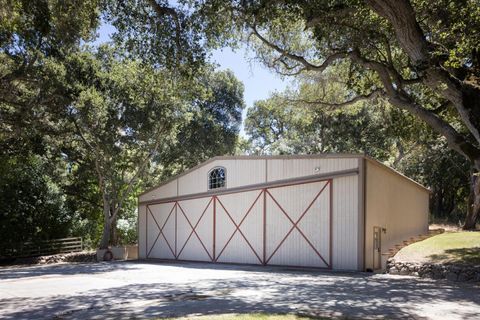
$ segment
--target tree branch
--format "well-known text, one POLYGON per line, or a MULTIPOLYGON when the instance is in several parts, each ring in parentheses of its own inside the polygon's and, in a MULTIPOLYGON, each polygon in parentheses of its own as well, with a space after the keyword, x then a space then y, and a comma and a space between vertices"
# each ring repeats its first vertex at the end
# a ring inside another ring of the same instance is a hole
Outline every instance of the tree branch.
POLYGON ((164 131, 165 127, 163 124, 159 129, 155 137, 156 137, 154 145, 148 154, 143 160, 138 168, 136 172, 130 180, 127 185, 127 189, 122 193, 122 195, 117 203, 117 205, 114 209, 111 219, 113 221, 123 206, 124 202, 131 192, 135 183, 140 175, 143 174, 145 168, 147 164, 153 156, 158 149, 161 141, 161 137, 164 131))
POLYGON ((452 102, 465 125, 479 144, 480 142, 480 88, 459 79, 453 74, 449 72, 442 66, 442 62, 431 53, 433 45, 426 38, 416 19, 415 11, 409 0, 368 0, 366 1, 372 10, 389 21, 392 25, 397 39, 401 47, 409 57, 413 63, 413 67, 423 80, 423 83, 433 90, 440 92, 444 98, 452 102))
POLYGON ((95 149, 91 143, 87 140, 78 124, 75 119, 75 115, 73 115, 70 111, 71 118, 74 125, 81 139, 85 144, 85 145, 93 151, 97 150, 95 149))
MULTIPOLYGON (((149 3, 152 8, 158 16, 160 18, 167 16, 171 17, 175 23, 176 35, 175 39, 178 52, 180 52, 181 48, 181 40, 180 42, 182 28, 181 27, 180 18, 176 10, 172 8, 167 6, 163 6, 157 3, 156 0, 148 0, 149 3)), ((177 60, 178 62, 178 58, 177 56, 177 60)))
POLYGON ((396 36, 401 46, 413 61, 415 66, 422 68, 426 65, 428 54, 428 43, 416 19, 414 11, 409 0, 397 0, 393 1, 389 0, 366 0, 367 3, 376 13, 390 21, 393 25, 396 36))
POLYGON ((343 102, 337 103, 331 103, 320 100, 316 100, 292 99, 287 99, 288 102, 295 103, 302 103, 310 105, 316 105, 328 107, 332 109, 347 107, 353 105, 358 102, 363 101, 370 100, 378 97, 384 94, 384 89, 378 88, 367 94, 363 95, 358 95, 351 99, 343 102))
POLYGON ((387 94, 392 95, 396 93, 396 88, 393 84, 390 73, 389 67, 381 63, 376 61, 370 60, 362 56, 358 48, 354 48, 354 50, 348 56, 355 62, 367 68, 376 72, 380 79, 385 89, 387 94))
POLYGON ((354 49, 350 56, 352 60, 377 73, 385 89, 388 100, 391 104, 407 111, 429 124, 432 128, 445 137, 450 147, 472 161, 480 157, 480 149, 471 143, 452 126, 446 121, 441 118, 434 112, 418 105, 412 97, 399 87, 395 87, 392 82, 389 71, 388 66, 378 62, 369 60, 364 57, 362 57, 358 49, 354 49))
POLYGON ((349 15, 355 12, 356 8, 355 7, 347 6, 340 6, 338 5, 333 7, 322 10, 322 15, 313 17, 307 19, 306 24, 306 28, 310 28, 313 27, 318 24, 324 22, 324 21, 326 17, 333 18, 344 18, 349 15))
POLYGON ((405 110, 421 119, 427 123, 436 131, 443 135, 446 139, 448 144, 451 148, 472 161, 480 156, 480 149, 469 142, 464 136, 459 133, 447 122, 438 116, 435 112, 426 109, 417 104, 411 97, 404 92, 401 92, 389 97, 389 102, 393 105, 405 110))
MULTIPOLYGON (((430 59, 429 44, 416 20, 414 10, 408 0, 367 0, 368 5, 376 12, 391 22, 400 45, 413 62, 415 71, 418 76, 412 79, 404 79, 394 67, 391 61, 387 63, 371 60, 361 55, 359 48, 344 52, 338 51, 325 58, 323 63, 318 65, 308 61, 302 56, 294 54, 263 37, 254 26, 250 26, 254 35, 265 45, 283 56, 304 66, 305 70, 322 72, 336 61, 343 58, 349 58, 354 62, 375 72, 378 76, 383 86, 390 103, 409 112, 428 123, 435 130, 444 136, 451 148, 473 161, 480 162, 480 149, 461 134, 451 125, 432 111, 419 106, 414 98, 403 90, 403 86, 421 82, 436 91, 441 90, 441 94, 455 106, 465 124, 478 142, 480 142, 480 89, 457 79, 434 61, 430 59)), ((346 106, 351 101, 345 101, 346 106)))
POLYGON ((448 107, 452 105, 450 101, 446 101, 441 104, 441 105, 436 108, 431 110, 433 113, 438 114, 439 114, 446 110, 448 107))
POLYGON ((101 157, 98 149, 89 142, 84 135, 80 127, 75 120, 75 115, 70 113, 72 121, 82 141, 86 144, 87 148, 89 148, 95 153, 94 163, 100 190, 102 194, 103 208, 104 217, 106 222, 110 217, 108 215, 110 212, 111 205, 107 190, 106 189, 106 182, 104 174, 101 167, 100 162, 101 157))
POLYGON ((286 50, 281 48, 275 44, 269 41, 258 32, 255 26, 250 26, 254 35, 266 45, 284 56, 303 65, 306 70, 316 71, 321 72, 323 71, 337 60, 344 58, 348 55, 348 53, 338 52, 331 55, 326 58, 322 64, 318 65, 311 63, 301 56, 291 53, 286 50))

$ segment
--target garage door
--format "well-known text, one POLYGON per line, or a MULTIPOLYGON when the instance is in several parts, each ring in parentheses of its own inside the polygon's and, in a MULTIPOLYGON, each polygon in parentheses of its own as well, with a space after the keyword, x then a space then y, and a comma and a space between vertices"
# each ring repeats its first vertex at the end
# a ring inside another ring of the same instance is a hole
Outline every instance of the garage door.
POLYGON ((269 265, 300 266, 304 267, 331 268, 332 180, 317 181, 275 186, 245 191, 239 191, 192 199, 180 199, 168 202, 148 205, 146 223, 146 257, 151 258, 172 260, 269 265))

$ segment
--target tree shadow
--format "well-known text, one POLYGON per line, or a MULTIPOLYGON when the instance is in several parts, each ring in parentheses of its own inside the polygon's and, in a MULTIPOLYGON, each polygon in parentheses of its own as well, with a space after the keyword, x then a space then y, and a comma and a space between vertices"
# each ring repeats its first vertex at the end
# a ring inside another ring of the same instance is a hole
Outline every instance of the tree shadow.
POLYGON ((45 265, 40 265, 16 267, 0 268, 0 280, 17 279, 50 275, 65 275, 88 274, 92 274, 105 273, 118 270, 133 270, 137 268, 137 264, 124 261, 116 261, 114 262, 82 263, 64 263, 45 265))
POLYGON ((148 260, 138 260, 137 263, 142 263, 142 264, 167 266, 176 268, 180 270, 213 270, 211 269, 220 270, 249 271, 259 273, 266 273, 279 272, 289 274, 313 274, 317 275, 320 274, 333 275, 337 274, 350 275, 361 275, 365 277, 372 276, 375 274, 371 272, 366 272, 342 270, 333 270, 325 268, 303 267, 298 267, 275 265, 269 265, 265 266, 257 264, 218 263, 183 261, 179 260, 177 261, 157 259, 153 259, 149 258, 148 260))
POLYGON ((445 250, 443 254, 433 254, 427 257, 433 262, 436 263, 444 262, 453 263, 451 262, 459 263, 475 265, 480 265, 480 247, 473 247, 469 248, 463 248, 449 249, 445 250))
MULTIPOLYGON (((344 273, 285 271, 272 272, 258 267, 247 271, 242 268, 222 267, 234 271, 235 275, 225 278, 215 274, 206 278, 199 277, 180 281, 167 279, 159 280, 152 276, 152 283, 134 283, 106 289, 92 290, 66 296, 53 296, 41 298, 8 298, 0 300, 0 308, 3 312, 2 317, 6 319, 40 319, 56 317, 62 319, 107 319, 156 318, 186 316, 194 314, 203 315, 262 312, 267 313, 294 313, 317 317, 382 318, 394 318, 423 319, 429 317, 428 307, 448 318, 449 315, 465 319, 477 317, 480 311, 480 299, 478 286, 440 281, 425 280, 411 277, 397 277, 385 275, 368 276, 364 274, 344 273), (461 303, 462 307, 452 307, 451 302, 461 303), (444 304, 451 308, 442 310, 444 304)), ((189 277, 199 273, 198 269, 208 269, 208 266, 201 265, 197 268, 191 265, 185 265, 173 270, 189 277)), ((158 272, 165 271, 164 265, 158 265, 158 272)), ((215 265, 215 272, 220 273, 215 265)))

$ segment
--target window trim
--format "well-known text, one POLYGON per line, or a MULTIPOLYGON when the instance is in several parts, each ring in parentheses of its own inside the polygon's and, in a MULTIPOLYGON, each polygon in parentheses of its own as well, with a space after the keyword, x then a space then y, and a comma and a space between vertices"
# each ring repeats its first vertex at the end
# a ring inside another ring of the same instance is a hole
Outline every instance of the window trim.
POLYGON ((225 167, 221 166, 216 166, 214 167, 208 171, 207 176, 207 190, 210 191, 214 190, 223 189, 227 188, 227 170, 225 167), (210 175, 212 172, 213 171, 217 169, 223 169, 225 178, 224 186, 215 188, 210 188, 210 175))

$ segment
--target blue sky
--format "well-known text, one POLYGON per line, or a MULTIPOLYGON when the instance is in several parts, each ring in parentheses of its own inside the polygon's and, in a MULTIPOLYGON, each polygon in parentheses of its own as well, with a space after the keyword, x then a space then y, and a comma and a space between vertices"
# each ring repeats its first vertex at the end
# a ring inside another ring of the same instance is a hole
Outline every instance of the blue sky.
MULTIPOLYGON (((277 91, 281 91, 286 88, 289 83, 289 79, 282 79, 277 75, 262 65, 258 62, 253 61, 254 55, 245 48, 241 48, 234 51, 228 47, 223 49, 214 51, 212 57, 212 62, 218 64, 220 69, 228 69, 232 70, 237 78, 243 82, 245 90, 244 93, 246 108, 243 113, 243 119, 245 118, 246 110, 251 107, 256 100, 261 100, 269 97, 272 92, 277 91)), ((241 134, 244 135, 242 124, 241 134)))
MULTIPOLYGON (((226 69, 230 69, 235 75, 244 85, 244 98, 246 105, 243 115, 244 120, 248 108, 252 107, 255 101, 264 99, 269 97, 270 93, 277 91, 281 91, 287 87, 290 82, 290 79, 283 79, 279 76, 262 65, 258 62, 253 61, 254 54, 248 51, 244 46, 234 51, 230 48, 225 48, 213 51, 211 62, 218 64, 218 69, 222 70, 226 69)), ((99 38, 94 42, 99 43, 110 41, 110 34, 115 30, 112 26, 103 24, 98 30, 99 38)), ((242 124, 241 135, 244 135, 242 124)))

